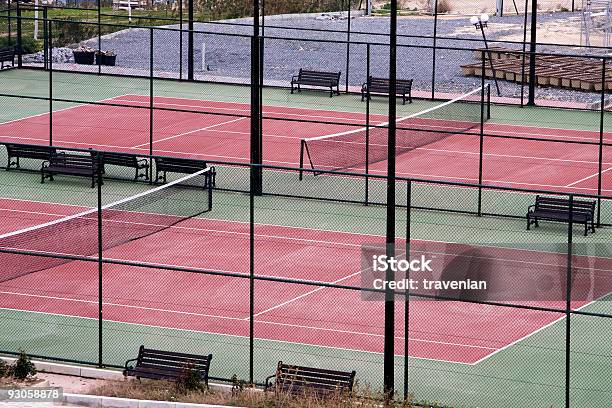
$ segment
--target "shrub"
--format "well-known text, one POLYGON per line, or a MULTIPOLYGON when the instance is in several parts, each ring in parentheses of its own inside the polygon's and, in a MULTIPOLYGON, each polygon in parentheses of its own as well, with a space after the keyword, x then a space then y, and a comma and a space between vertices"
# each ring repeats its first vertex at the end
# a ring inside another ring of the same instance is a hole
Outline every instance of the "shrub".
MULTIPOLYGON (((21 44, 22 48, 24 54, 29 54, 37 52, 43 50, 43 40, 35 40, 31 37, 22 36, 22 40, 21 44)), ((0 47, 5 47, 10 45, 15 46, 17 45, 17 40, 15 36, 12 36, 10 43, 8 37, 0 37, 0 47)))
POLYGON ((180 392, 195 391, 204 391, 205 389, 200 372, 195 369, 195 365, 191 363, 187 363, 183 368, 181 374, 178 378, 176 382, 176 387, 180 392))
POLYGON ((8 376, 9 374, 9 367, 6 362, 2 359, 0 357, 0 378, 3 377, 8 376))
POLYGON ((10 375, 14 378, 22 381, 35 376, 37 372, 35 366, 31 361, 29 356, 27 356, 25 352, 21 350, 19 357, 15 363, 10 367, 10 375))
POLYGON ((438 2, 437 9, 438 13, 448 13, 452 11, 452 5, 450 0, 438 0, 438 2))

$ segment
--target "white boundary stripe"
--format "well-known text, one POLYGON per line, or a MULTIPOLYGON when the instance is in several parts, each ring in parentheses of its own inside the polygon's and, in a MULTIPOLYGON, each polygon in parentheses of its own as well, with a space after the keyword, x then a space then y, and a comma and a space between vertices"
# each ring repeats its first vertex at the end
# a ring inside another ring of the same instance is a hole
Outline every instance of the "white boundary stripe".
MULTIPOLYGON (((160 329, 173 330, 183 332, 222 336, 244 339, 248 339, 248 336, 210 332, 199 330, 188 329, 169 327, 139 323, 135 323, 108 319, 104 319, 105 322, 115 323, 143 327, 149 329, 160 329)), ((356 349, 312 344, 301 342, 291 342, 284 340, 280 340, 261 338, 256 338, 256 340, 275 343, 290 344, 294 344, 302 346, 324 348, 322 349, 336 350, 369 354, 382 355, 382 352, 360 350, 356 349)), ((57 316, 97 321, 97 318, 70 315, 59 313, 54 313, 8 308, 0 308, 0 310, 4 310, 52 316, 57 316)), ((473 363, 468 363, 449 360, 410 356, 410 358, 427 361, 444 362, 460 365, 473 365, 473 363)), ((395 357, 403 357, 400 354, 395 357)))
MULTIPOLYGON (((355 120, 352 118, 345 118, 334 116, 327 116, 306 114, 302 114, 282 112, 284 110, 303 110, 330 113, 343 113, 365 115, 363 112, 348 110, 326 109, 307 107, 303 107, 280 105, 273 105, 269 103, 265 103, 263 108, 268 107, 278 108, 281 111, 266 111, 264 108, 264 112, 276 114, 287 114, 291 116, 317 117, 330 119, 343 120, 355 120)), ((155 95, 153 99, 174 99, 195 102, 207 102, 222 103, 235 106, 238 105, 244 105, 245 109, 231 108, 216 108, 225 110, 250 112, 248 109, 249 104, 241 102, 217 101, 193 99, 188 98, 172 97, 160 95, 155 95)), ((193 108, 206 108, 207 106, 192 104, 177 104, 161 102, 157 104, 181 106, 193 108)), ((130 97, 143 97, 148 98, 148 95, 126 94, 117 98, 130 97)), ((131 102, 144 103, 143 101, 133 100, 121 100, 118 102, 131 102)), ((371 116, 380 117, 385 117, 385 114, 371 114, 371 116)), ((384 123, 377 120, 372 123, 384 123)), ((365 121, 365 119, 354 119, 360 121, 365 121)))
MULTIPOLYGON (((563 187, 573 187, 573 186, 582 182, 598 176, 599 176, 600 173, 598 172, 596 173, 566 185, 563 187)), ((611 170, 612 170, 612 167, 610 167, 602 171, 601 174, 605 173, 611 170)))
MULTIPOLYGON (((203 317, 223 320, 242 321, 249 321, 249 318, 245 319, 233 317, 175 310, 123 304, 108 302, 103 302, 103 306, 142 310, 164 313, 203 317)), ((268 321, 264 320, 256 320, 255 322, 259 324, 276 325, 301 329, 356 335, 370 337, 383 337, 383 334, 373 333, 369 333, 358 331, 312 326, 268 321)), ((0 291, 0 294, 61 301, 97 305, 98 301, 55 296, 31 294, 18 292, 0 291)), ((497 350, 497 348, 459 343, 447 342, 414 338, 409 338, 409 341, 462 347, 467 348, 490 350, 497 350)), ((7 308, 1 308, 4 310, 9 310, 31 312, 26 310, 7 308)), ((404 340, 405 336, 393 336, 399 340, 404 340)), ((54 313, 38 312, 34 311, 33 313, 50 314, 54 315, 54 313)), ((172 326, 164 328, 175 330, 172 326)), ((120 322, 118 323, 133 324, 126 322, 120 322)), ((215 334, 226 335, 222 333, 213 333, 215 334)), ((308 344, 311 346, 318 346, 314 344, 308 344)), ((71 316, 80 318, 82 316, 71 316)))
MULTIPOLYGON (((211 171, 207 168, 197 172, 152 189, 137 194, 105 205, 100 208, 103 210, 114 207, 144 196, 163 190, 172 186, 178 184, 209 171, 211 171)), ((0 239, 4 239, 9 237, 36 230, 74 219, 86 217, 98 211, 99 209, 96 208, 65 217, 42 224, 29 227, 23 229, 0 235, 0 239)))
MULTIPOLYGON (((0 127, 3 125, 42 116, 49 114, 49 110, 45 112, 41 113, 23 117, 22 118, 14 119, 4 122, 0 122, 0 127)), ((59 102, 62 103, 74 103, 76 105, 52 111, 52 113, 62 112, 81 107, 90 106, 86 103, 70 102, 59 102)), ((99 100, 92 102, 103 102, 112 101, 113 99, 120 98, 130 95, 131 94, 125 94, 117 96, 99 100)))
MULTIPOLYGON (((545 325, 523 337, 512 342, 508 344, 488 355, 473 363, 475 365, 480 363, 488 359, 494 355, 518 343, 523 341, 532 336, 566 319, 565 315, 545 325)), ((610 295, 611 291, 610 293, 603 295, 597 299, 591 301, 579 307, 571 310, 579 311, 590 306, 594 304, 598 301, 610 295)), ((556 312, 558 314, 564 314, 564 312, 556 312)), ((543 313, 555 313, 555 312, 540 312, 543 313)))
MULTIPOLYGON (((238 118, 211 125, 181 133, 177 134, 164 138, 156 140, 153 140, 153 144, 177 138, 183 136, 210 129, 239 121, 246 119, 246 117, 238 118)), ((132 149, 147 146, 151 144, 149 142, 137 145, 131 147, 132 149)))
MULTIPOLYGON (((481 92, 482 88, 480 87, 470 92, 453 99, 449 101, 443 103, 413 114, 397 119, 395 123, 399 123, 412 118, 418 117, 454 103, 462 100, 478 92, 481 92)), ((361 128, 348 131, 341 132, 333 134, 320 136, 309 138, 302 139, 307 142, 327 139, 330 138, 335 137, 362 132, 366 130, 365 128, 361 128)), ((390 122, 385 122, 378 125, 380 126, 387 126, 390 122)))

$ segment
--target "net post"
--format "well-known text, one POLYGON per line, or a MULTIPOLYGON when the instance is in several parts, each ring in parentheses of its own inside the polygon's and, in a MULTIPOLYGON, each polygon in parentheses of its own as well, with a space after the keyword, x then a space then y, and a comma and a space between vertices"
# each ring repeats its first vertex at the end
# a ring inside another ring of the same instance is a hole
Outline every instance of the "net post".
POLYGON ((305 140, 302 139, 300 143, 300 148, 299 167, 299 181, 303 180, 304 157, 305 149, 305 140))
POLYGON ((490 84, 487 84, 486 91, 487 91, 486 100, 486 105, 487 109, 486 120, 491 119, 491 89, 490 84))
POLYGON ((103 274, 103 237, 102 198, 102 186, 103 182, 102 177, 102 165, 103 167, 102 155, 99 151, 91 154, 95 154, 95 159, 97 163, 97 227, 98 249, 98 366, 103 367, 103 274))
POLYGON ((607 58, 602 58, 602 71, 601 75, 602 87, 600 102, 600 124, 599 133, 598 156, 598 169, 597 192, 598 197, 597 200, 597 226, 600 227, 601 223, 601 205, 602 185, 603 163, 604 128, 605 124, 605 93, 607 85, 606 82, 606 66, 607 58))

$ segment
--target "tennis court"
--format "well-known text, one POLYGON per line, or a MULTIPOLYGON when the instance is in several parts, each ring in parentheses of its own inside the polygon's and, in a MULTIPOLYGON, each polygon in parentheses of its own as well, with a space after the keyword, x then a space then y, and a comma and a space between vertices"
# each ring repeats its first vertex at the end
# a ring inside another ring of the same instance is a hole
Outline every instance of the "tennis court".
MULTIPOLYGON (((143 154, 195 157, 211 160, 247 163, 249 158, 250 134, 249 105, 243 104, 158 96, 154 97, 152 106, 157 109, 151 117, 148 108, 152 104, 147 95, 122 95, 96 102, 103 104, 82 104, 55 111, 51 122, 48 114, 40 114, 0 124, 0 141, 48 144, 52 124, 53 143, 59 146, 133 152, 143 154), (151 145, 149 132, 151 120, 154 132, 151 145), (163 109, 179 109, 184 111, 180 112, 163 109)), ((491 185, 597 194, 598 189, 600 132, 595 130, 576 130, 517 125, 497 122, 493 111, 492 120, 484 124, 483 161, 483 183, 491 185), (563 148, 567 142, 586 142, 592 144, 570 144, 571 152, 563 148)), ((365 113, 264 105, 263 146, 265 164, 297 167, 300 162, 300 142, 304 139, 320 139, 309 144, 313 156, 304 165, 326 170, 365 171, 365 113)), ((401 122, 397 166, 397 176, 471 183, 478 183, 480 142, 479 131, 479 107, 459 100, 453 113, 442 109, 438 117, 420 119, 418 112, 413 120, 407 119, 406 140, 425 128, 430 131, 417 146, 401 146, 401 122)), ((605 146, 602 152, 601 194, 612 193, 612 148, 605 146)), ((386 145, 371 145, 369 173, 385 175, 386 171, 386 145)), ((383 115, 370 115, 370 134, 386 134, 386 128, 374 128, 388 123, 383 115)), ((604 142, 612 142, 612 132, 604 132, 604 142)))
MULTIPOLYGON (((91 104, 58 104, 52 115, 34 110, 0 124, 0 142, 47 144, 51 135, 55 146, 196 158, 235 164, 216 164, 218 185, 209 208, 205 191, 190 188, 177 196, 174 191, 182 178, 160 187, 105 179, 101 217, 104 262, 101 275, 98 262, 96 189, 67 176, 41 185, 38 172, 1 172, 0 215, 5 221, 0 228, 1 248, 55 253, 65 257, 58 261, 34 255, 0 254, 6 265, 18 256, 21 272, 4 270, 0 283, 0 342, 6 350, 27 347, 32 354, 95 364, 100 326, 103 362, 111 366, 121 366, 141 344, 214 353, 212 377, 247 376, 250 332, 254 334, 255 379, 261 382, 279 360, 298 360, 315 365, 324 360, 341 369, 356 369, 362 382, 380 386, 384 332, 384 302, 362 299, 363 245, 385 245, 384 208, 331 200, 307 200, 302 198, 349 197, 363 190, 363 178, 307 175, 299 182, 297 171, 263 170, 268 195, 253 198, 230 191, 233 183, 243 184, 250 152, 249 104, 236 102, 230 86, 218 98, 172 95, 117 94, 93 99, 91 104), (255 276, 253 311, 249 300, 251 254, 255 276)), ((526 233, 524 215, 535 194, 485 189, 483 202, 517 218, 475 217, 467 214, 424 210, 442 205, 459 208, 477 191, 472 188, 414 182, 412 188, 415 209, 398 208, 398 248, 405 248, 408 231, 411 254, 434 253, 449 261, 476 247, 497 280, 500 305, 411 299, 407 319, 402 299, 396 303, 396 371, 401 378, 407 333, 411 389, 418 398, 435 398, 455 404, 557 404, 563 400, 565 314, 564 283, 567 277, 567 226, 553 223, 526 233), (552 279, 553 296, 535 301, 529 295, 542 276, 552 279), (492 386, 501 388, 495 397, 485 392, 492 386), (512 308, 500 303, 541 309, 512 308)), ((597 194, 600 132, 578 121, 562 130, 553 113, 544 110, 538 118, 520 125, 508 122, 510 108, 493 106, 491 118, 483 125, 487 136, 484 140, 483 180, 490 185, 597 194), (558 149, 562 141, 580 141, 569 150, 558 149)), ((312 94, 290 96, 306 103, 282 103, 286 90, 271 90, 265 95, 263 127, 264 165, 298 167, 303 139, 357 134, 330 157, 311 155, 313 168, 364 171, 360 156, 340 152, 361 143, 367 119, 375 133, 388 119, 376 110, 367 118, 361 105, 336 96, 325 106, 314 106, 312 94), (356 165, 333 164, 348 159, 356 165)), ((398 153, 398 176, 471 183, 478 180, 480 133, 471 120, 428 118, 416 123, 436 132, 442 127, 445 136, 398 153)), ((575 228, 576 252, 572 258, 573 285, 572 310, 609 314, 611 286, 610 226, 604 225, 585 238, 575 228)), ((577 403, 609 400, 609 379, 600 374, 612 366, 609 340, 612 324, 577 314, 571 318, 576 334, 572 339, 574 374, 572 390, 577 403), (592 364, 600 364, 603 371, 591 372, 592 364)), ((612 150, 606 145, 602 151, 601 193, 612 193, 612 150)), ((440 104, 418 101, 400 111, 407 117, 440 104)), ((370 174, 385 175, 386 160, 370 160, 370 174)), ((609 219, 610 202, 602 199, 604 221, 609 219)), ((405 205, 406 185, 399 186, 400 204, 405 205)), ((383 182, 371 180, 373 193, 383 182)))

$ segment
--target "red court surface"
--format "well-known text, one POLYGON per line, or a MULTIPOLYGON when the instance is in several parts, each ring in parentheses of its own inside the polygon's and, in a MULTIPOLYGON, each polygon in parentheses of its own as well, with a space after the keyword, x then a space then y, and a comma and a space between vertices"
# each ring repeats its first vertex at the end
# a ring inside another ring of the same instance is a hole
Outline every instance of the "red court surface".
MULTIPOLYGON (((594 194, 597 192, 599 147, 595 145, 564 144, 548 141, 517 140, 498 138, 485 138, 483 149, 483 179, 485 184, 594 194)), ((246 117, 224 116, 224 114, 249 115, 249 106, 244 104, 193 100, 157 96, 153 105, 158 108, 190 110, 209 114, 155 110, 153 117, 153 154, 186 156, 221 161, 248 162, 249 155, 250 119, 246 117)), ((131 107, 81 105, 53 112, 53 144, 59 146, 135 152, 149 155, 149 138, 150 118, 148 110, 136 108, 149 106, 149 97, 136 95, 123 95, 102 102, 126 104, 131 107)), ((264 109, 263 140, 264 163, 272 165, 299 166, 300 139, 344 132, 360 128, 356 126, 298 122, 302 120, 330 121, 364 126, 366 114, 362 113, 293 108, 265 105, 264 109)), ((479 136, 475 135, 454 135, 398 156, 397 165, 398 176, 474 183, 478 182, 479 152, 479 136)), ((542 138, 546 140, 589 141, 598 144, 599 134, 595 131, 584 131, 499 124, 488 122, 485 126, 485 134, 542 138)), ((0 124, 0 141, 49 144, 49 114, 42 114, 0 124)), ((602 194, 612 194, 612 146, 603 146, 602 194)), ((386 162, 382 161, 370 165, 370 173, 386 174, 386 162)), ((371 115, 371 124, 384 123, 386 117, 371 115)), ((605 142, 612 142, 612 133, 605 133, 605 142)), ((440 125, 444 127, 446 121, 440 120, 440 125)), ((363 167, 350 170, 364 171, 363 167)))
MULTIPOLYGON (((120 265, 106 264, 103 269, 104 318, 113 321, 245 337, 249 335, 249 279, 217 276, 120 265)), ((257 338, 327 347, 379 353, 383 351, 383 301, 364 300, 360 291, 257 280, 256 284, 255 331, 257 338)), ((410 306, 409 355, 420 358, 474 365, 561 319, 564 314, 446 301, 412 300, 410 306)), ((360 286, 363 268, 361 262, 362 244, 383 244, 384 237, 341 232, 257 224, 255 232, 255 273, 261 275, 360 286)), ((194 217, 156 234, 105 250, 104 258, 173 265, 249 275, 249 223, 194 217)), ((96 262, 73 261, 0 282, 0 308, 90 318, 98 317, 98 272, 96 262)), ((79 212, 84 208, 21 200, 1 199, 0 206, 4 232, 53 220, 79 212)), ((565 256, 532 251, 491 248, 491 254, 505 261, 501 275, 509 275, 515 283, 532 273, 534 264, 555 271, 562 269, 565 256)), ((403 302, 398 302, 396 317, 397 355, 403 354, 403 302)), ((458 249, 447 244, 413 241, 416 252, 430 248, 451 254, 458 249)), ((609 260, 596 258, 592 270, 610 272, 609 260)), ((566 302, 559 299, 537 302, 541 306, 563 308, 566 302)), ((591 295, 594 299, 608 292, 611 287, 608 279, 591 295)), ((590 302, 585 299, 571 302, 573 308, 583 307, 590 302)), ((70 254, 70 243, 65 241, 66 248, 59 246, 56 251, 70 254)), ((135 220, 146 218, 146 214, 134 212, 135 220)), ((517 299, 517 303, 535 303, 517 299)))

